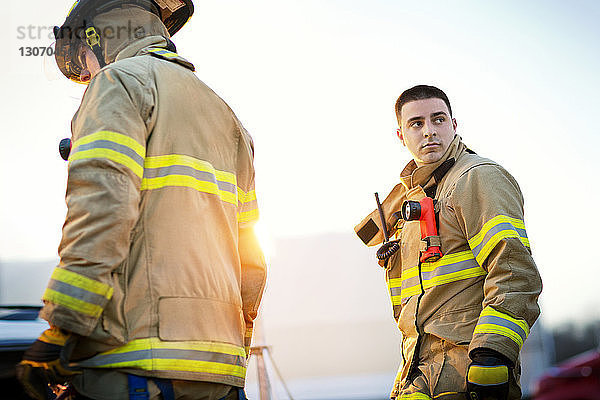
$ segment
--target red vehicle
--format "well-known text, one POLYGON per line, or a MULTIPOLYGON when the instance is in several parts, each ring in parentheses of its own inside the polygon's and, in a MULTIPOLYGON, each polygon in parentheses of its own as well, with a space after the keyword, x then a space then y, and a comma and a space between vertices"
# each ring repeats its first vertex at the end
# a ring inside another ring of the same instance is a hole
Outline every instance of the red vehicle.
POLYGON ((564 362, 560 365, 552 368, 545 374, 540 379, 537 384, 537 389, 533 399, 538 400, 600 400, 600 351, 596 350, 580 354, 564 362))

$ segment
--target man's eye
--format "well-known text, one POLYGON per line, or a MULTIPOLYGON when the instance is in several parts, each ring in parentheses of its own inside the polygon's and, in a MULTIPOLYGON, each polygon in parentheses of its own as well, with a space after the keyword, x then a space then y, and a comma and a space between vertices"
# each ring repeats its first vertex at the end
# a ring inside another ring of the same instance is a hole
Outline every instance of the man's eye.
POLYGON ((434 122, 438 124, 442 124, 445 120, 445 118, 443 117, 438 117, 434 119, 434 122))
POLYGON ((423 126, 421 125, 423 125, 421 121, 415 121, 410 124, 410 127, 415 128, 419 128, 423 126))

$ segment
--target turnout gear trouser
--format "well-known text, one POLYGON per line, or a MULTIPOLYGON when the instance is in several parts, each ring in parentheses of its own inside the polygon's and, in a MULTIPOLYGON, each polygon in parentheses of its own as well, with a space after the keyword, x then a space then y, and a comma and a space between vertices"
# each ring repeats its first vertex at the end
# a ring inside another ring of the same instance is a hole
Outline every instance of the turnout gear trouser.
MULTIPOLYGON (((467 373, 471 360, 468 354, 468 345, 458 345, 429 334, 424 334, 421 339, 418 365, 404 381, 395 383, 397 395, 391 398, 399 400, 406 398, 424 400, 434 399, 447 400, 462 400, 469 399, 467 391, 467 373)), ((521 398, 520 388, 517 383, 519 367, 509 370, 508 395, 508 400, 516 400, 521 398)))

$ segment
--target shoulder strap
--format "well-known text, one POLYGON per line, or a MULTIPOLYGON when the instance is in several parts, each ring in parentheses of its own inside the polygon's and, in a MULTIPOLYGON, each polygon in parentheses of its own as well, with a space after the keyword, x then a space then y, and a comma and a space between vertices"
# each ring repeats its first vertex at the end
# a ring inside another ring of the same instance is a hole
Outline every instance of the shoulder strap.
POLYGON ((438 185, 451 168, 453 167, 456 161, 454 158, 449 158, 439 166, 436 169, 432 174, 435 184, 431 186, 426 189, 424 189, 427 196, 432 198, 436 198, 438 185))

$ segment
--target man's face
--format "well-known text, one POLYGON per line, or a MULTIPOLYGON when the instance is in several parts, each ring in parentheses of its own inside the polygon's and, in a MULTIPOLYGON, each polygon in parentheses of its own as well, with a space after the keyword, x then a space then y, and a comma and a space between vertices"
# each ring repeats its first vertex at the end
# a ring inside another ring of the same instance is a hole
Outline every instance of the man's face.
POLYGON ((403 105, 401 111, 401 124, 399 136, 403 144, 411 153, 418 166, 425 164, 434 163, 441 159, 455 136, 456 125, 456 121, 450 117, 449 111, 447 106, 443 100, 438 98, 430 98, 408 102, 403 105))

